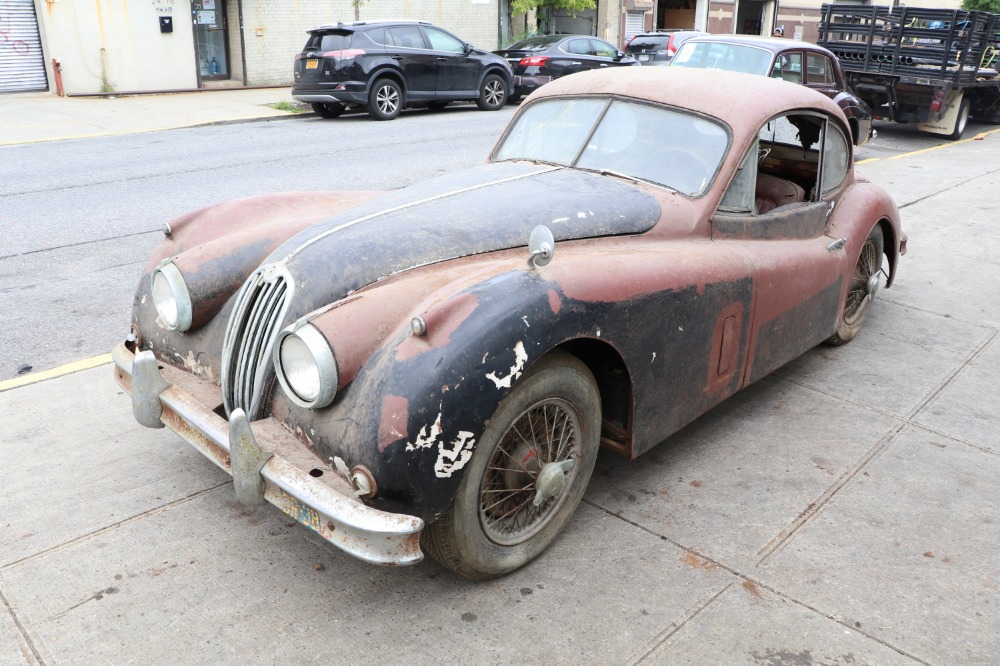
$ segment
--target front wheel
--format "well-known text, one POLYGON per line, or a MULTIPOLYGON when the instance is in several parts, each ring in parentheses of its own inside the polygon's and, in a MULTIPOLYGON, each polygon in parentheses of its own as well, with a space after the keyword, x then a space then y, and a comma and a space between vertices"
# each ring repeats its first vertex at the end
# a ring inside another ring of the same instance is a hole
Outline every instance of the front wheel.
POLYGON ((389 78, 383 78, 376 81, 369 93, 367 108, 370 117, 376 120, 391 120, 398 116, 402 107, 402 91, 399 85, 393 80, 389 78))
POLYGON ((451 509, 425 529, 421 537, 423 548, 442 565, 467 578, 481 580, 497 577, 518 569, 542 553, 563 529, 583 496, 596 461, 601 427, 601 402, 597 385, 588 368, 576 357, 556 351, 542 359, 522 377, 498 407, 482 435, 463 478, 451 509))
POLYGON ((312 103, 311 106, 315 113, 326 119, 331 119, 339 117, 345 109, 344 104, 334 103, 312 103))
POLYGON ((476 102, 479 109, 489 111, 497 110, 501 108, 506 104, 507 98, 507 89, 506 84, 502 78, 495 74, 490 74, 485 77, 480 88, 480 95, 476 102))
POLYGON ((837 331, 827 340, 828 344, 837 346, 845 344, 855 338, 862 328, 864 319, 881 284, 882 263, 884 248, 883 234, 880 225, 875 225, 864 244, 852 274, 842 316, 837 331))

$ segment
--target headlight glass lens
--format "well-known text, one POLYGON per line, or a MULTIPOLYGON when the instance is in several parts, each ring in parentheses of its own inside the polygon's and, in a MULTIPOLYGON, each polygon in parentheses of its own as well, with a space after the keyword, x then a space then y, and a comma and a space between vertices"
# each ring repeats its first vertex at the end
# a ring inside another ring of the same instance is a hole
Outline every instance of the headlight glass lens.
POLYGON ((300 399, 306 402, 314 401, 320 394, 320 373, 316 360, 307 344, 297 334, 292 334, 285 337, 281 345, 280 354, 281 366, 286 380, 289 386, 300 399))
POLYGON ((161 320, 170 328, 176 328, 178 317, 178 310, 176 298, 169 282, 163 273, 158 271, 154 274, 152 289, 152 294, 154 305, 161 320))
POLYGON ((339 382, 339 376, 336 359, 329 342, 317 328, 306 322, 298 322, 283 331, 272 353, 279 381, 288 397, 299 406, 311 409, 320 409, 330 404, 336 398, 339 382))

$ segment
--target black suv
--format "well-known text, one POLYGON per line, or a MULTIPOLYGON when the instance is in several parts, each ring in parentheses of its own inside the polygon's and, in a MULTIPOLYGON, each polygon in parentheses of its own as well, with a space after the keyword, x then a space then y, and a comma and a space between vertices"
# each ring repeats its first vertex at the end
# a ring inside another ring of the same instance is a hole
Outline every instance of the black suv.
POLYGON ((299 101, 312 103, 313 109, 324 118, 336 118, 347 107, 365 107, 374 120, 394 119, 404 106, 421 103, 440 108, 455 100, 475 101, 481 110, 497 110, 504 106, 512 88, 512 73, 509 65, 503 58, 475 48, 442 29, 422 21, 365 21, 324 26, 310 31, 310 36, 302 52, 295 55, 292 97, 299 101))
POLYGON ((643 65, 667 65, 673 57, 683 42, 692 37, 708 35, 708 33, 692 30, 659 30, 654 32, 639 34, 629 40, 625 47, 625 51, 636 59, 643 65))

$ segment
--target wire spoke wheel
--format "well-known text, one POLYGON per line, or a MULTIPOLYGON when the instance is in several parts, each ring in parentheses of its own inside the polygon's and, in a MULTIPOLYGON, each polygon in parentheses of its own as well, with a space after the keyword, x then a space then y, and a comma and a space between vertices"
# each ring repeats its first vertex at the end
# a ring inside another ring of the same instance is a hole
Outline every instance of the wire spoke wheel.
POLYGON ((579 420, 571 405, 560 398, 550 398, 536 404, 521 414, 504 435, 487 466, 481 485, 480 518, 484 530, 491 541, 505 546, 522 542, 539 532, 564 499, 575 477, 575 462, 579 457, 578 434, 580 430, 579 420), (562 477, 541 474, 545 468, 563 473, 562 477), (550 465, 559 463, 570 470, 564 471, 550 465))
POLYGON ((602 420, 601 394, 591 371, 580 359, 557 349, 546 354, 524 373, 497 406, 476 445, 448 511, 426 527, 421 535, 421 546, 442 565, 467 578, 483 580, 513 572, 544 552, 571 518, 585 492, 597 458, 602 420))
POLYGON ((871 299, 869 284, 872 277, 877 275, 880 271, 878 249, 873 239, 868 239, 863 246, 859 260, 854 269, 845 306, 845 321, 850 325, 854 324, 863 313, 871 299))
POLYGON ((835 333, 825 341, 834 346, 846 344, 855 338, 863 326, 865 317, 880 286, 880 277, 882 273, 882 261, 884 249, 884 241, 881 227, 876 224, 870 232, 862 247, 849 279, 846 296, 843 305, 843 313, 835 333))

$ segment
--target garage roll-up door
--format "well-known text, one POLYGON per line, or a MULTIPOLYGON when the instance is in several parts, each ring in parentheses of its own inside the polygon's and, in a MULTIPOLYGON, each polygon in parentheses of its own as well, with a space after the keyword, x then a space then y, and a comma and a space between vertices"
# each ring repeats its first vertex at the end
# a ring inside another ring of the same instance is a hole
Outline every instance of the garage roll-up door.
POLYGON ((625 36, 624 42, 626 43, 633 37, 644 32, 644 16, 645 12, 641 11, 626 11, 625 36))
POLYGON ((47 89, 47 81, 33 0, 0 0, 0 92, 42 91, 47 89))

